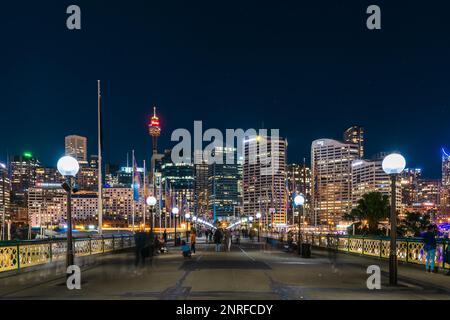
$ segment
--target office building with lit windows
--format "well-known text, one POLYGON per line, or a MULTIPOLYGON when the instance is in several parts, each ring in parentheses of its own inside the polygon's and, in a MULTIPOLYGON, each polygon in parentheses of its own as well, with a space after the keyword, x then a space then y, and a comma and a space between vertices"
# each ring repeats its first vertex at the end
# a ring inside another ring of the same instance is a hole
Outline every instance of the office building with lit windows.
POLYGON ((290 224, 297 224, 299 215, 301 210, 301 206, 293 206, 293 198, 292 198, 294 194, 301 194, 305 197, 305 202, 303 206, 303 214, 305 218, 308 217, 311 209, 311 169, 305 163, 301 164, 297 164, 293 163, 287 165, 286 173, 289 193, 289 200, 290 206, 288 206, 289 210, 287 219, 290 224))
POLYGON ((279 137, 275 138, 268 136, 253 136, 245 138, 244 143, 243 176, 243 214, 247 216, 254 216, 259 212, 261 213, 262 225, 265 228, 285 228, 287 224, 287 205, 288 197, 286 185, 286 152, 287 144, 286 140, 279 137), (270 160, 267 164, 265 159, 270 160))
POLYGON ((0 217, 1 217, 5 216, 5 220, 10 218, 10 200, 11 192, 10 194, 11 186, 11 182, 9 178, 7 165, 3 163, 0 163, 0 217))
MULTIPOLYGON (((391 184, 389 175, 386 174, 382 168, 382 159, 372 160, 367 160, 357 159, 352 162, 351 167, 352 189, 351 191, 353 207, 357 206, 358 202, 363 196, 365 194, 371 192, 378 192, 389 197, 390 200, 391 192, 391 184)), ((400 211, 402 207, 402 192, 401 181, 397 180, 396 197, 396 206, 400 211)))
POLYGON ((73 157, 79 161, 81 163, 87 163, 87 138, 82 136, 74 135, 70 135, 65 137, 65 155, 68 155, 73 157))
POLYGON ((311 167, 312 189, 312 202, 313 210, 311 218, 311 222, 315 225, 321 225, 333 229, 342 219, 344 214, 348 213, 352 208, 353 203, 352 192, 352 180, 351 176, 352 162, 359 158, 360 150, 357 144, 343 142, 331 139, 319 139, 313 141, 311 145, 311 167))
POLYGON ((222 163, 217 163, 215 162, 208 165, 208 174, 207 178, 208 188, 208 209, 212 214, 214 221, 229 219, 230 217, 239 215, 239 195, 238 188, 239 174, 237 154, 236 148, 228 147, 217 147, 212 151, 213 157, 222 159, 222 163), (232 154, 234 161, 228 165, 226 159, 228 154, 232 154))
POLYGON ((350 127, 344 131, 343 137, 343 141, 346 143, 356 144, 358 147, 358 154, 361 159, 364 157, 364 128, 360 126, 352 126, 350 127))

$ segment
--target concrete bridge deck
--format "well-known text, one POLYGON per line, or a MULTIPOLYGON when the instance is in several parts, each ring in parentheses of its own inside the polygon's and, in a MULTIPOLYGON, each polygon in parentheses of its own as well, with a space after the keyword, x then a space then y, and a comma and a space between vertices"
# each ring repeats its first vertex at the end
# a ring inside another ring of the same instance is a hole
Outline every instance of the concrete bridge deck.
POLYGON ((386 260, 339 253, 334 257, 325 251, 313 249, 313 257, 309 259, 302 258, 295 254, 283 252, 263 243, 244 241, 239 245, 234 244, 230 252, 215 252, 213 244, 207 244, 201 238, 197 252, 191 259, 184 259, 177 248, 169 248, 169 253, 156 256, 144 266, 134 267, 134 254, 130 252, 112 254, 99 257, 97 263, 82 269, 82 290, 68 290, 65 284, 65 275, 47 270, 37 270, 0 279, 0 299, 292 299, 296 300, 309 299, 436 299, 450 299, 450 277, 442 273, 434 274, 426 273, 422 266, 399 264, 399 287, 388 287, 388 265, 386 260), (366 271, 368 265, 378 264, 382 271, 382 290, 369 290, 366 285, 367 276, 366 271))

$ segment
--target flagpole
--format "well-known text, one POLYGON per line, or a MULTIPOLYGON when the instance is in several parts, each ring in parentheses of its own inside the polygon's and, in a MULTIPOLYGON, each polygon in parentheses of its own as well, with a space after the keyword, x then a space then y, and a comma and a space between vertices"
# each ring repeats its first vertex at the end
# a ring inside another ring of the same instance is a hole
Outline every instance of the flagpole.
POLYGON ((100 84, 100 80, 98 80, 98 233, 102 236, 102 216, 103 212, 102 191, 102 134, 101 111, 101 99, 100 84))
POLYGON ((132 150, 132 231, 134 234, 135 230, 135 208, 134 191, 135 186, 134 167, 135 158, 134 154, 134 150, 132 150))
POLYGON ((144 159, 143 161, 143 172, 144 170, 143 177, 143 210, 143 221, 144 229, 145 231, 146 215, 146 194, 146 164, 144 159))

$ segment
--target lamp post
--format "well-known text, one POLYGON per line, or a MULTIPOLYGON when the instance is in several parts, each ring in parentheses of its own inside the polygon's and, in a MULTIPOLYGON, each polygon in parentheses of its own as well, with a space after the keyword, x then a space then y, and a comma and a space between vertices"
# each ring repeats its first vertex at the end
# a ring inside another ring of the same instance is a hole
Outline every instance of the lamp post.
POLYGON ((397 177, 404 169, 406 165, 405 158, 400 154, 396 153, 392 153, 384 158, 382 162, 382 167, 385 173, 389 175, 391 180, 391 195, 390 218, 391 231, 390 234, 390 243, 389 266, 389 281, 390 285, 397 285, 397 243, 396 245, 397 237, 397 224, 396 201, 396 187, 397 177))
POLYGON ((298 218, 298 235, 297 239, 298 245, 298 253, 300 256, 301 252, 301 248, 302 242, 301 236, 302 238, 301 231, 301 218, 303 215, 303 205, 305 201, 305 200, 304 196, 300 194, 300 195, 295 196, 294 201, 295 206, 300 206, 301 208, 301 213, 299 213, 298 218))
POLYGON ((74 178, 79 170, 79 165, 76 159, 70 156, 64 156, 58 160, 57 164, 57 168, 60 174, 66 178, 66 182, 63 183, 62 186, 67 193, 67 239, 66 262, 66 266, 68 267, 74 264, 74 257, 72 235, 72 223, 71 204, 71 200, 72 192, 74 192, 74 178))
POLYGON ((176 247, 177 244, 177 218, 179 210, 177 207, 173 207, 172 210, 172 214, 174 215, 175 221, 175 238, 174 243, 176 247))
POLYGON ((261 213, 259 212, 256 213, 256 218, 258 221, 258 242, 260 242, 260 232, 261 222, 260 224, 261 213))
POLYGON ((150 233, 153 233, 153 214, 154 206, 155 206, 157 201, 155 197, 154 196, 150 196, 146 198, 146 203, 150 208, 150 233))

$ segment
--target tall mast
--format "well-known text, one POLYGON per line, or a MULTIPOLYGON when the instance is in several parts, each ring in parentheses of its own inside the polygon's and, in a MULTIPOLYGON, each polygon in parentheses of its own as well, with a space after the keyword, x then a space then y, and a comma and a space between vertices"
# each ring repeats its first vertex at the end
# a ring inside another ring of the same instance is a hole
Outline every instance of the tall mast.
POLYGON ((101 99, 100 84, 100 80, 98 80, 98 232, 101 236, 102 232, 102 216, 103 212, 102 191, 102 134, 101 111, 101 99))

